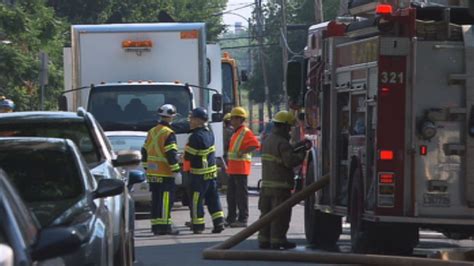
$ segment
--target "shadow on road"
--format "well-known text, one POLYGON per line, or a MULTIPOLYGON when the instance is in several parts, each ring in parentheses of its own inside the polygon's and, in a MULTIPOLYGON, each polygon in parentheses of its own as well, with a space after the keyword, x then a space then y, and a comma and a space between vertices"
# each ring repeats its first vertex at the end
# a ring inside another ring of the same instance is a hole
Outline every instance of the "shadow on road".
MULTIPOLYGON (((202 251, 207 248, 217 244, 218 242, 206 242, 202 243, 192 243, 180 244, 136 247, 137 262, 134 264, 137 266, 160 265, 191 265, 195 266, 204 265, 224 265, 228 266, 235 265, 261 265, 265 266, 276 265, 313 265, 315 264, 288 262, 251 261, 239 260, 240 261, 215 260, 206 260, 202 258, 202 251)), ((240 250, 258 250, 258 244, 257 240, 246 240, 233 249, 240 250)), ((314 250, 304 248, 306 243, 304 239, 289 239, 292 241, 297 243, 298 245, 297 251, 306 252, 314 252, 314 250)))

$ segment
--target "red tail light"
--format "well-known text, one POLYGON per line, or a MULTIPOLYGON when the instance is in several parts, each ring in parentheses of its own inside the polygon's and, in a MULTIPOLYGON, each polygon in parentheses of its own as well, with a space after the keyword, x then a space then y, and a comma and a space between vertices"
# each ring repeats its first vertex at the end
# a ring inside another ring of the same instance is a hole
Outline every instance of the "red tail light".
POLYGON ((394 156, 394 152, 391 150, 382 150, 379 152, 379 156, 380 160, 393 160, 394 156))
POLYGON ((392 173, 379 173, 379 184, 394 184, 394 174, 392 173))
POLYGON ((393 7, 391 5, 383 4, 379 4, 376 9, 376 14, 382 15, 386 15, 394 13, 393 12, 393 7))
POLYGON ((420 148, 420 155, 421 155, 425 156, 427 153, 427 146, 425 145, 421 145, 420 148))

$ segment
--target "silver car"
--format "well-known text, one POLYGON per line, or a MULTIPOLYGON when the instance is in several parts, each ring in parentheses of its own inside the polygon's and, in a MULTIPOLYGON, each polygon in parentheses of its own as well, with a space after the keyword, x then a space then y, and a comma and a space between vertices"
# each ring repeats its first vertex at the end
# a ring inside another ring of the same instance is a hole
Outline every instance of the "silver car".
MULTIPOLYGON (((114 151, 117 152, 125 150, 140 151, 144 144, 147 136, 147 132, 137 131, 110 131, 104 133, 108 137, 114 151)), ((133 199, 137 203, 142 203, 147 204, 151 202, 151 194, 148 183, 146 181, 142 183, 135 184, 131 190, 130 193, 133 199)), ((143 167, 141 165, 134 168, 137 170, 144 171, 143 167)))

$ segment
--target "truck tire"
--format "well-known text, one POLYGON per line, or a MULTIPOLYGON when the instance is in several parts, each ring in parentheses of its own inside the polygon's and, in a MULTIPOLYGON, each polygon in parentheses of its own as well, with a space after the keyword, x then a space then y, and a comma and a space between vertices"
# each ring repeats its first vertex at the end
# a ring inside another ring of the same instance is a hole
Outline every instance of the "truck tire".
MULTIPOLYGON (((320 248, 333 250, 334 249, 342 231, 342 223, 341 218, 342 217, 322 212, 314 209, 315 198, 314 194, 305 200, 305 233, 308 243, 320 248)), ((315 181, 314 168, 309 167, 307 176, 305 180, 306 187, 315 181)))
POLYGON ((351 240, 352 252, 357 253, 366 253, 370 251, 370 245, 372 244, 370 240, 370 228, 367 222, 362 219, 362 214, 364 210, 364 201, 362 177, 361 169, 357 165, 352 173, 350 188, 349 201, 350 199, 348 214, 350 220, 351 226, 351 240))

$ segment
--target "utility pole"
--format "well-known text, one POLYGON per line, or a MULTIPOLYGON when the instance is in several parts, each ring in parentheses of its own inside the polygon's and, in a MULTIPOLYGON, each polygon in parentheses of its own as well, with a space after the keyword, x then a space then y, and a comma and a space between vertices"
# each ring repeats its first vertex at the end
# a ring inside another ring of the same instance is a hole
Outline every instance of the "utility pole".
POLYGON ((323 9, 323 5, 322 0, 315 0, 315 21, 316 23, 320 23, 320 22, 324 21, 323 9))
POLYGON ((265 97, 265 101, 267 106, 267 111, 269 119, 271 120, 272 118, 271 104, 270 102, 268 82, 267 71, 265 62, 265 58, 263 52, 263 29, 262 31, 263 23, 263 19, 262 10, 261 6, 262 2, 261 0, 255 0, 256 10, 257 35, 257 40, 259 47, 258 46, 259 53, 259 57, 262 69, 264 84, 265 97))
POLYGON ((281 2, 281 14, 282 18, 281 27, 281 36, 280 36, 282 48, 283 78, 282 86, 283 90, 283 97, 286 109, 289 107, 287 89, 287 75, 288 53, 288 47, 289 45, 287 41, 288 40, 287 33, 287 17, 286 0, 280 0, 281 2))

